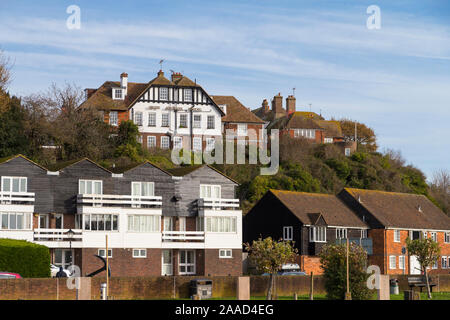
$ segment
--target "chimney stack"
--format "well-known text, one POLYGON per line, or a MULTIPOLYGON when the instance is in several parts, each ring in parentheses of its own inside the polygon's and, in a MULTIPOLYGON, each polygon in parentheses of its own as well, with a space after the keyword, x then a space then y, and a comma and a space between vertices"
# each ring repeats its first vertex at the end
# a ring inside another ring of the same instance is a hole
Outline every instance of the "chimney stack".
POLYGON ((269 104, 267 100, 268 99, 264 99, 262 103, 262 108, 263 106, 264 113, 268 113, 270 111, 269 106, 269 104))
POLYGON ((85 94, 85 98, 86 100, 90 98, 96 91, 98 89, 87 88, 84 90, 85 94))
POLYGON ((176 82, 180 80, 182 80, 180 79, 184 76, 181 73, 177 72, 173 72, 171 76, 171 80, 172 82, 176 82))
POLYGON ((282 104, 283 96, 282 98, 281 93, 278 93, 278 95, 275 95, 272 101, 272 110, 275 114, 275 118, 280 117, 284 115, 282 104))
POLYGON ((128 78, 128 74, 124 72, 120 75, 121 81, 121 86, 124 90, 124 95, 122 96, 126 96, 127 94, 128 78))
POLYGON ((296 99, 293 95, 289 95, 286 99, 286 109, 287 115, 288 115, 295 112, 296 110, 296 99))

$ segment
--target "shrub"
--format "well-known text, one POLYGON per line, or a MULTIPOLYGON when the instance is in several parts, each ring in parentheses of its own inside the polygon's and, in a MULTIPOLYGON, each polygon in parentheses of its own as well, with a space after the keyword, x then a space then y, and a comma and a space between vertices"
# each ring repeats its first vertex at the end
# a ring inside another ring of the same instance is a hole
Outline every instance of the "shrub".
MULTIPOLYGON (((345 298, 346 288, 346 245, 325 245, 322 250, 320 256, 320 261, 324 270, 325 288, 327 292, 327 298, 335 300, 345 298)), ((367 255, 362 247, 352 243, 349 247, 349 283, 351 295, 353 300, 365 300, 370 298, 371 293, 367 286, 367 280, 369 276, 365 269, 367 262, 367 255)))
POLYGON ((50 253, 48 247, 28 242, 24 240, 0 239, 0 270, 17 273, 26 278, 35 278, 50 277, 50 253))

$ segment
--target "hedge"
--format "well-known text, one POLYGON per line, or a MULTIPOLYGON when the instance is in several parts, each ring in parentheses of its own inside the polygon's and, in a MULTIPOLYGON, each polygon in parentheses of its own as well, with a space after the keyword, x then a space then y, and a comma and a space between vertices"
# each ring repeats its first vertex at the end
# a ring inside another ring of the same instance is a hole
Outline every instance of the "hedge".
POLYGON ((50 262, 51 264, 49 248, 45 246, 36 244, 23 240, 0 239, 0 271, 4 271, 17 273, 26 278, 37 278, 50 277, 50 262))

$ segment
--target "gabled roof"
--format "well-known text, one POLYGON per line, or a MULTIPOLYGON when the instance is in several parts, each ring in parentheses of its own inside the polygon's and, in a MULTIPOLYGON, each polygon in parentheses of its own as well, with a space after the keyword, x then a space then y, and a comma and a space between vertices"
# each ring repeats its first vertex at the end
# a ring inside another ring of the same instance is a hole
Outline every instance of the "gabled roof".
POLYGON ((320 115, 317 114, 317 113, 309 111, 296 111, 297 115, 302 116, 306 118, 312 119, 315 120, 324 120, 324 118, 320 115))
POLYGON ((21 158, 25 160, 42 169, 43 170, 48 171, 48 169, 35 162, 31 160, 25 156, 21 154, 16 154, 18 155, 13 155, 1 158, 0 159, 0 164, 6 163, 12 160, 17 158, 21 158))
POLYGON ((292 191, 276 190, 271 189, 270 192, 305 225, 313 225, 319 221, 322 216, 327 225, 332 226, 367 228, 367 224, 357 217, 357 215, 338 198, 334 195, 316 193, 296 192, 292 191))
POLYGON ((301 112, 294 112, 289 115, 279 118, 273 121, 268 127, 268 129, 281 129, 285 128, 290 129, 310 129, 323 130, 323 128, 313 120, 308 118, 304 117, 301 112))
POLYGON ((104 167, 93 161, 88 158, 79 158, 81 159, 76 159, 63 162, 60 162, 49 166, 49 167, 51 170, 52 171, 59 171, 69 167, 75 165, 84 161, 88 161, 89 162, 108 173, 112 173, 112 172, 104 167))
POLYGON ((349 188, 345 188, 342 192, 347 194, 354 198, 358 203, 373 215, 380 223, 386 227, 395 228, 422 229, 450 230, 450 218, 436 206, 424 195, 380 191, 349 188))
POLYGON ((316 123, 324 129, 325 137, 341 137, 343 136, 341 126, 339 121, 329 120, 314 120, 316 123))
POLYGON ((209 165, 204 164, 200 165, 196 165, 184 166, 177 168, 168 169, 167 172, 171 174, 173 176, 185 176, 201 168, 206 167, 207 167, 215 171, 231 181, 237 184, 239 184, 239 183, 230 177, 229 177, 222 172, 211 166, 209 165))
POLYGON ((213 95, 211 97, 217 105, 226 105, 226 115, 222 117, 222 122, 252 123, 263 124, 265 122, 253 113, 246 107, 237 99, 233 96, 223 96, 213 95))
POLYGON ((169 175, 172 175, 166 170, 165 170, 151 162, 152 161, 145 160, 144 162, 136 163, 129 165, 130 166, 120 168, 116 167, 115 169, 110 169, 115 173, 125 173, 132 170, 137 168, 146 164, 149 164, 159 170, 169 175))

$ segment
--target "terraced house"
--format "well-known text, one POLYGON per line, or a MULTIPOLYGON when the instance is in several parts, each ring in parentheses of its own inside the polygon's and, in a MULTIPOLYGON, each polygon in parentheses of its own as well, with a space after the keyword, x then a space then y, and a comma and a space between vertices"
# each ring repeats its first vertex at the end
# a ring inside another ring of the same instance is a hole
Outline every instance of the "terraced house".
POLYGON ((347 238, 351 241, 363 246, 368 252, 369 264, 378 265, 383 274, 421 274, 420 266, 415 256, 409 255, 406 246, 406 238, 417 239, 424 237, 430 237, 440 245, 441 255, 438 262, 431 268, 430 273, 450 273, 450 218, 423 195, 345 188, 337 195, 269 190, 244 218, 244 242, 250 242, 259 238, 270 236, 276 239, 293 240, 299 251, 299 265, 305 272, 322 273, 318 256, 323 245, 327 243, 340 243, 347 238))
POLYGON ((235 129, 236 135, 246 137, 248 128, 262 129, 263 121, 256 116, 233 96, 211 96, 196 82, 179 73, 172 73, 170 80, 164 76, 164 71, 159 71, 156 77, 147 83, 128 82, 128 73, 122 73, 119 81, 107 81, 96 89, 85 89, 86 97, 80 108, 94 108, 101 111, 105 122, 117 127, 121 121, 132 120, 139 128, 141 142, 145 148, 179 149, 188 148, 195 151, 210 150, 214 148, 217 139, 221 138, 226 129, 235 129))
POLYGON ((79 266, 83 275, 89 274, 103 265, 95 255, 110 258, 112 276, 179 275, 240 275, 242 259, 242 213, 235 195, 236 182, 209 166, 196 166, 168 171, 163 170, 148 162, 129 168, 112 172, 87 159, 66 163, 51 169, 45 168, 20 155, 3 160, 0 164, 1 187, 0 196, 0 238, 22 239, 45 245, 50 248, 52 261, 55 265, 66 267, 73 263, 79 266), (108 253, 104 240, 108 234, 108 253))

